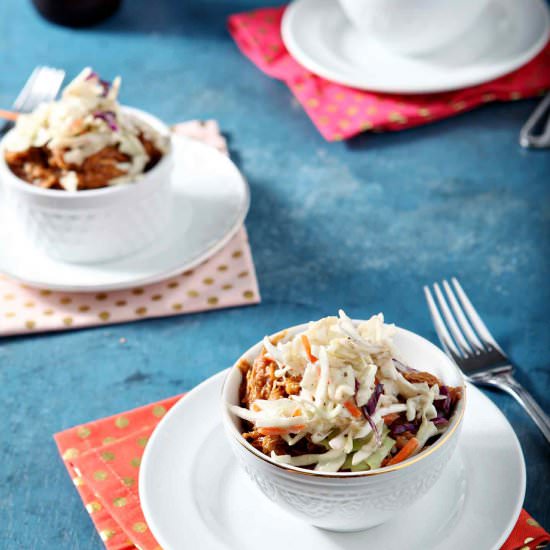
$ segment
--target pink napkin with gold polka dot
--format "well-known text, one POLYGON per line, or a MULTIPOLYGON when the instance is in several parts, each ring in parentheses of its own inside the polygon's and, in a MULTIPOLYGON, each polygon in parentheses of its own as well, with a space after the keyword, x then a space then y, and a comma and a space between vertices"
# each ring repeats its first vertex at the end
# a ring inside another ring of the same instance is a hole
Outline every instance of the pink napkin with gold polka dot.
POLYGON ((287 51, 282 40, 280 28, 284 7, 260 9, 231 16, 228 21, 229 31, 241 51, 258 67, 265 73, 286 83, 325 139, 332 141, 347 139, 366 130, 382 131, 409 128, 454 115, 488 102, 514 100, 541 94, 550 87, 550 44, 533 60, 516 71, 490 82, 469 88, 445 93, 414 95, 385 94, 354 89, 321 78, 298 64, 287 51))
MULTIPOLYGON (((56 442, 64 463, 101 538, 109 550, 135 549, 148 550, 161 550, 148 527, 141 509, 138 489, 139 469, 143 452, 149 437, 164 414, 179 400, 177 396, 124 413, 75 427, 55 435, 56 442)), ((514 529, 501 550, 533 550, 541 548, 550 540, 550 535, 523 509, 514 529)), ((177 550, 196 550, 183 548, 177 550)))
MULTIPOLYGON (((111 292, 89 293, 70 293, 32 288, 0 274, 0 336, 28 333, 70 329, 125 322, 147 318, 167 316, 258 303, 260 298, 256 275, 246 231, 243 226, 224 248, 202 264, 191 271, 187 271, 165 281, 141 287, 111 292)), ((226 143, 215 121, 191 121, 174 126, 174 131, 209 144, 227 154, 226 143)))

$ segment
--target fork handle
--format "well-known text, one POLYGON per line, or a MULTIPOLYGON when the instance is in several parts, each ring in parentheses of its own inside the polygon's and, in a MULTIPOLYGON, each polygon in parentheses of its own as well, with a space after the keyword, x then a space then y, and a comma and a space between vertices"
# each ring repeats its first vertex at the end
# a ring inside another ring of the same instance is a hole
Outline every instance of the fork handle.
POLYGON ((482 377, 479 381, 486 384, 498 387, 511 395, 516 399, 529 415, 541 431, 550 445, 550 418, 543 410, 527 390, 509 373, 504 372, 490 375, 486 377, 482 377))

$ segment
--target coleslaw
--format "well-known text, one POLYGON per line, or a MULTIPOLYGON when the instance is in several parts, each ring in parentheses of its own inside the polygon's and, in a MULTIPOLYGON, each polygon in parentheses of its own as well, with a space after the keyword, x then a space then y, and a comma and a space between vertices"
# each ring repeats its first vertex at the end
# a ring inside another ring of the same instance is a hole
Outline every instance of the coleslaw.
POLYGON ((446 387, 434 374, 413 370, 399 361, 393 343, 394 326, 385 324, 382 313, 357 325, 341 310, 338 317, 327 317, 310 324, 307 330, 284 342, 264 338, 262 354, 251 364, 242 361, 239 367, 244 374, 240 406, 231 405, 230 410, 244 421, 247 429, 242 434, 250 443, 278 462, 328 472, 370 470, 400 462, 420 452, 446 430, 461 394, 461 388, 446 387))
POLYGON ((116 185, 134 180, 148 169, 154 153, 165 154, 168 147, 168 138, 161 135, 144 122, 129 115, 122 110, 117 100, 121 83, 120 77, 116 77, 112 83, 105 82, 90 68, 86 68, 64 89, 60 100, 39 105, 32 113, 19 115, 15 127, 6 140, 6 154, 11 153, 11 159, 18 160, 17 153, 42 152, 42 157, 36 155, 25 158, 25 162, 37 164, 39 160, 45 160, 41 170, 20 170, 27 181, 45 187, 58 186, 70 191, 108 185, 116 185), (83 174, 95 170, 97 178, 104 178, 100 185, 93 185, 93 174, 83 174), (54 184, 47 184, 48 178, 43 174, 56 176, 54 184), (86 175, 91 183, 87 185, 86 175))

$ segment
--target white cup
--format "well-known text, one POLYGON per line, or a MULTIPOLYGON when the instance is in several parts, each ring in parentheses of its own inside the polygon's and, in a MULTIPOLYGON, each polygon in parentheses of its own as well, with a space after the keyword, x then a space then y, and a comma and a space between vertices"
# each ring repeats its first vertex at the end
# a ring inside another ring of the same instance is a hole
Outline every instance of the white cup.
POLYGON ((410 54, 423 54, 434 50, 457 38, 471 26, 487 5, 489 0, 339 0, 344 13, 354 26, 385 47, 399 53, 410 54))

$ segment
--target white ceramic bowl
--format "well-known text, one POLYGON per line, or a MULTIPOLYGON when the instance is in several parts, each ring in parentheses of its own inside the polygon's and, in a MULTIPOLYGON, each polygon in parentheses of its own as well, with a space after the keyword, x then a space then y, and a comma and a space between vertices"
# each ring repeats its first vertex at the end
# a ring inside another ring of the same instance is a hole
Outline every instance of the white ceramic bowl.
MULTIPOLYGON (((173 163, 171 146, 157 165, 134 182, 91 190, 72 192, 61 190, 43 189, 32 185, 15 176, 4 160, 4 146, 9 133, 0 143, 0 180, 4 193, 6 223, 12 223, 21 235, 34 246, 43 250, 50 256, 63 261, 87 263, 102 261, 131 254, 160 238, 170 214, 171 199, 170 178, 173 163)), ((124 112, 147 123, 159 133, 168 136, 170 132, 167 126, 154 116, 137 109, 125 107, 124 112)))
POLYGON ((349 20, 359 29, 391 50, 406 54, 420 54, 433 51, 456 39, 470 27, 486 7, 488 0, 339 0, 341 5, 349 20))
MULTIPOLYGON (((368 528, 381 524, 425 494, 436 482, 455 451, 463 419, 465 398, 460 401, 447 430, 435 443, 416 456, 393 466, 364 472, 324 473, 276 463, 248 443, 241 435, 241 420, 228 410, 230 405, 239 404, 239 390, 242 378, 237 362, 228 373, 222 392, 222 415, 224 427, 232 449, 240 464, 249 476, 267 497, 294 515, 318 527, 338 531, 354 531, 368 528)), ((401 359, 411 367, 433 373, 448 385, 464 387, 464 379, 461 373, 442 351, 425 339, 399 327, 394 340, 401 359)), ((252 362, 260 353, 262 346, 260 342, 247 351, 241 358, 252 362)), ((289 337, 308 328, 306 324, 285 330, 285 337, 289 337)))

